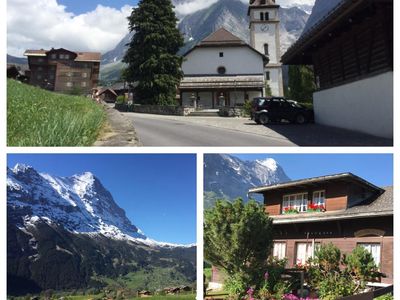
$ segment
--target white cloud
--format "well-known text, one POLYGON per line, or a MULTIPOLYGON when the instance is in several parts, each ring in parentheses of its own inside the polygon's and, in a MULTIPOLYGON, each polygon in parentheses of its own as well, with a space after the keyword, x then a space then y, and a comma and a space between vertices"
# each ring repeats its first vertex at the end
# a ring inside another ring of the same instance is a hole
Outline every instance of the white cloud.
POLYGON ((277 3, 284 6, 288 6, 305 5, 314 5, 315 1, 316 0, 277 0, 277 3))
POLYGON ((63 47, 68 49, 84 51, 99 51, 103 53, 114 48, 117 43, 125 36, 128 30, 128 23, 127 18, 131 12, 132 7, 125 6, 118 10, 118 9, 98 5, 95 10, 84 14, 77 15, 67 12, 65 7, 58 4, 56 0, 9 0, 7 10, 7 53, 16 56, 21 56, 26 49, 48 49, 52 47, 63 47))

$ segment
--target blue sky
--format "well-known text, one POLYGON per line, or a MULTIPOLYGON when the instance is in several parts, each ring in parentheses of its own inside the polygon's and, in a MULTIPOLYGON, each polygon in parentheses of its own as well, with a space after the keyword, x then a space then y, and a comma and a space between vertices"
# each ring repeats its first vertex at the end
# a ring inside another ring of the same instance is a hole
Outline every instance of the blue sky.
POLYGON ((393 185, 393 156, 389 154, 232 154, 243 160, 251 160, 271 158, 275 159, 289 177, 293 180, 345 172, 351 172, 378 186, 388 186, 393 185))
POLYGON ((105 155, 87 154, 66 155, 62 154, 9 154, 8 159, 8 166, 12 167, 18 162, 33 166, 39 172, 62 176, 68 176, 89 171, 96 175, 113 196, 117 204, 125 210, 128 217, 134 225, 138 226, 149 237, 156 240, 174 243, 187 244, 196 242, 196 155, 183 154, 177 155, 151 154, 147 155, 137 154, 109 154, 105 155))
POLYGON ((138 0, 86 0, 82 1, 72 0, 58 0, 58 3, 67 7, 66 10, 75 14, 79 14, 84 13, 95 10, 95 8, 99 5, 116 8, 118 9, 124 6, 125 5, 135 6, 138 2, 138 0))

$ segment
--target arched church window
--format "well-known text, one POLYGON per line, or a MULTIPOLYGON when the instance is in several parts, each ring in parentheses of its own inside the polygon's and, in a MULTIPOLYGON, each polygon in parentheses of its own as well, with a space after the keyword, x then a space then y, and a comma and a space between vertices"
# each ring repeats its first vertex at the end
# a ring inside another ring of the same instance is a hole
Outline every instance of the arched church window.
POLYGON ((269 46, 266 42, 264 45, 264 54, 268 56, 269 54, 269 46))
POLYGON ((269 12, 265 12, 265 20, 269 20, 269 12))
POLYGON ((260 20, 263 21, 264 19, 264 13, 262 12, 260 12, 260 20))

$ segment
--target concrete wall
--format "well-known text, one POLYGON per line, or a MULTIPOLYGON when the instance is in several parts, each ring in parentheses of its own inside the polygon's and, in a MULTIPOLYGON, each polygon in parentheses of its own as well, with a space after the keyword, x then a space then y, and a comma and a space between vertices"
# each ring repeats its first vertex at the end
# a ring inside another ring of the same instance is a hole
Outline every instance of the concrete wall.
POLYGON ((314 93, 314 99, 315 121, 320 124, 338 127, 362 132, 377 136, 388 138, 393 138, 393 72, 389 72, 348 84, 314 93))
POLYGON ((151 114, 168 115, 175 115, 186 116, 190 114, 192 112, 194 112, 194 108, 177 106, 170 106, 148 105, 134 105, 133 110, 134 112, 151 114))
POLYGON ((263 74, 263 60, 261 56, 249 48, 241 46, 242 47, 221 47, 197 48, 187 55, 182 67, 182 69, 185 75, 219 75, 217 71, 218 67, 222 66, 226 68, 226 75, 255 74, 263 74), (223 57, 219 56, 220 52, 224 53, 223 57))

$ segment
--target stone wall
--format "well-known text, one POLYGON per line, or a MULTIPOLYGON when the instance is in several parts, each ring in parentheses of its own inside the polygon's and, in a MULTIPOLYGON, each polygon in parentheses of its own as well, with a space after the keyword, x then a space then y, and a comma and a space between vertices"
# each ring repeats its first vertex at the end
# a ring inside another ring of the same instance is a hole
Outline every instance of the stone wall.
POLYGON ((148 105, 135 105, 133 106, 133 110, 134 112, 143 113, 153 114, 166 115, 171 115, 186 116, 195 111, 195 109, 191 107, 171 106, 148 105))
POLYGON ((219 116, 224 117, 241 117, 245 116, 244 110, 243 107, 224 107, 219 109, 219 116))

